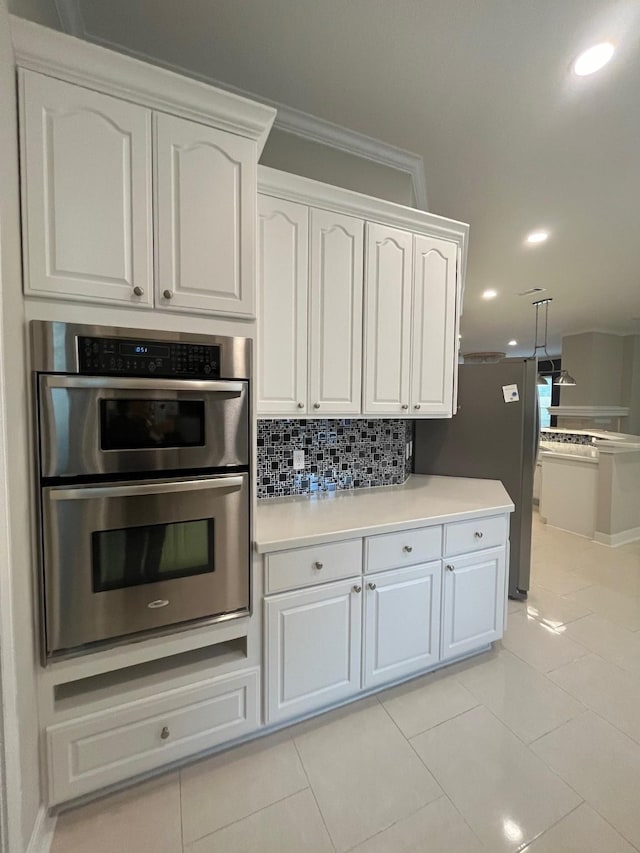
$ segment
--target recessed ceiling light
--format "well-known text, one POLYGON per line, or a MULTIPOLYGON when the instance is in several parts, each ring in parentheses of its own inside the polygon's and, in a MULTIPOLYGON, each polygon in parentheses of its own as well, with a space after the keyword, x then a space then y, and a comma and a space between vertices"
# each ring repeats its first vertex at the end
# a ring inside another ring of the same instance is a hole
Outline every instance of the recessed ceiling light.
POLYGON ((482 294, 482 298, 487 300, 494 299, 497 295, 497 291, 493 289, 486 289, 482 294))
POLYGON ((517 341, 514 339, 513 339, 508 342, 509 347, 510 346, 515 346, 517 345, 517 341))
POLYGON ((573 70, 576 75, 581 76, 586 76, 596 72, 606 65, 612 57, 615 50, 614 45, 609 42, 602 42, 586 50, 577 57, 573 65, 573 70))
POLYGON ((526 242, 530 244, 537 244, 545 242, 549 236, 549 232, 545 230, 538 230, 530 233, 526 238, 526 242))

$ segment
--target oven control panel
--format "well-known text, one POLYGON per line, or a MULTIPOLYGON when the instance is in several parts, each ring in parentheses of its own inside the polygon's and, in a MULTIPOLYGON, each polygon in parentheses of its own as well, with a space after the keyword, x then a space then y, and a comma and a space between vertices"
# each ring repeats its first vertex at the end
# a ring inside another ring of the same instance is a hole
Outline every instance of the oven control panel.
POLYGON ((220 347, 170 341, 170 342, 116 338, 103 338, 78 336, 78 351, 79 373, 86 374, 134 376, 180 377, 200 379, 220 378, 220 347))

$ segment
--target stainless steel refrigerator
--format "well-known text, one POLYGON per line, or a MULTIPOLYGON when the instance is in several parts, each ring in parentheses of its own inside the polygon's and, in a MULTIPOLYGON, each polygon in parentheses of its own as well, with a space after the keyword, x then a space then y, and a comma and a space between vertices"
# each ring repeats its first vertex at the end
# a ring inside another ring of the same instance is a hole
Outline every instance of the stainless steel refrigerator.
POLYGON ((452 419, 416 421, 414 469, 416 473, 501 480, 515 505, 515 511, 511 516, 510 540, 509 597, 524 599, 529 588, 530 569, 533 479, 539 440, 539 408, 536 384, 537 378, 537 360, 530 359, 511 359, 489 364, 464 364, 459 366, 458 412, 452 419), (516 386, 518 399, 514 399, 513 389, 509 386, 516 386))

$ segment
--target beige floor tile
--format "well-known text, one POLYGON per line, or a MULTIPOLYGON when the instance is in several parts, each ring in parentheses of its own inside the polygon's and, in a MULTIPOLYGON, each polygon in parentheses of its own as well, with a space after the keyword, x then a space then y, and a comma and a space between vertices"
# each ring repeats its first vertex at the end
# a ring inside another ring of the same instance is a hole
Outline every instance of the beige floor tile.
POLYGON ((484 708, 476 708, 412 739, 414 747, 475 833, 491 853, 514 851, 552 825, 580 803, 580 798, 554 774, 503 724, 484 708))
POLYGON ((571 601, 541 587, 534 587, 529 594, 525 609, 529 615, 552 627, 556 627, 570 623, 587 615, 592 612, 589 608, 571 601))
POLYGON ((543 672, 547 672, 586 654, 587 650, 567 636, 564 626, 554 629, 524 614, 519 614, 509 619, 508 627, 502 642, 504 647, 535 668, 543 672))
POLYGON ((182 853, 180 810, 180 787, 178 773, 173 773, 168 776, 139 785, 84 806, 64 813, 58 817, 51 853, 131 853, 182 853))
POLYGON ((589 655, 551 672, 549 678, 629 736, 640 742, 640 682, 637 678, 595 655, 589 655))
POLYGON ((508 652, 504 651, 493 660, 458 675, 459 680, 478 700, 488 708, 525 742, 530 742, 584 711, 584 706, 554 684, 545 676, 508 652))
POLYGON ((331 837, 339 852, 346 850, 411 814, 441 795, 441 789, 380 704, 371 706, 338 716, 326 725, 320 725, 296 736, 295 742, 331 837))
POLYGON ((532 570, 532 576, 534 584, 554 593, 557 595, 564 595, 568 593, 572 593, 592 585, 592 581, 575 571, 569 571, 563 570, 560 566, 565 564, 558 557, 552 566, 545 562, 544 568, 535 566, 532 570))
POLYGON ((530 845, 526 847, 522 853, 635 853, 635 849, 623 839, 620 834, 588 805, 584 803, 560 821, 530 845))
POLYGON ((587 712, 533 743, 531 748, 537 754, 564 779, 602 816, 621 834, 637 848, 640 844, 640 809, 639 805, 640 777, 640 746, 631 739, 592 712, 587 712))
POLYGON ((334 850, 311 791, 305 790, 266 808, 236 823, 230 825, 187 846, 184 853, 330 853, 334 850))
POLYGON ((477 838, 447 797, 442 797, 428 805, 353 849, 352 853, 482 853, 482 848, 477 838))
POLYGON ((566 634, 599 656, 640 677, 640 633, 632 631, 595 614, 567 625, 566 634))
POLYGON ((308 783, 293 742, 287 733, 280 733, 218 755, 185 768, 181 774, 183 830, 184 842, 188 843, 255 812, 307 787, 308 783))
POLYGON ((640 597, 632 596, 627 592, 615 590, 599 585, 593 585, 587 588, 573 592, 566 596, 569 600, 581 605, 588 607, 595 613, 633 631, 640 629, 640 597))
POLYGON ((383 705, 405 736, 411 737, 472 708, 479 704, 477 699, 465 689, 453 675, 442 675, 432 674, 379 694, 379 698, 383 705))

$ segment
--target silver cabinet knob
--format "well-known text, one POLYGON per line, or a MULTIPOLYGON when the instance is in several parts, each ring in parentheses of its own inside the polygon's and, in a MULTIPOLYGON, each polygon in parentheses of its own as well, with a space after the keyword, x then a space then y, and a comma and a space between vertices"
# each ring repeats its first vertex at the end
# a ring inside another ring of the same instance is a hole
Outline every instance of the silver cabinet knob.
POLYGON ((413 549, 412 546, 408 545, 404 545, 402 550, 406 553, 411 553, 413 549))
POLYGON ((415 404, 414 407, 415 410, 420 410, 421 407, 420 404, 415 404))
POLYGON ((455 568, 452 564, 447 564, 445 568, 446 568, 447 571, 453 572, 455 568))
POLYGON ((297 405, 298 409, 303 409, 304 407, 304 403, 299 401, 297 405))
POLYGON ((316 403, 313 404, 313 408, 315 409, 319 409, 320 408, 320 404, 316 402, 316 403))
POLYGON ((479 539, 483 538, 483 533, 479 531, 476 531, 474 534, 475 538, 479 539))
POLYGON ((315 561, 314 564, 314 568, 317 570, 321 570, 323 567, 323 563, 319 561, 315 561))
POLYGON ((169 728, 165 726, 165 727, 162 728, 160 735, 161 739, 165 740, 169 738, 170 734, 169 728))
POLYGON ((376 589, 376 584, 372 582, 371 581, 368 585, 369 589, 372 590, 372 591, 376 589))
POLYGON ((409 408, 408 404, 403 404, 401 408, 404 410, 407 410, 409 408))
POLYGON ((356 593, 360 593, 362 591, 362 587, 359 585, 355 585, 352 587, 352 591, 356 593))
POLYGON ((170 289, 165 289, 163 292, 163 297, 168 300, 169 300, 173 297, 173 293, 170 289))
POLYGON ((133 287, 133 292, 135 296, 141 296, 144 294, 144 290, 141 286, 137 285, 133 287))

